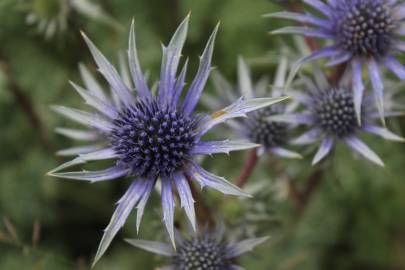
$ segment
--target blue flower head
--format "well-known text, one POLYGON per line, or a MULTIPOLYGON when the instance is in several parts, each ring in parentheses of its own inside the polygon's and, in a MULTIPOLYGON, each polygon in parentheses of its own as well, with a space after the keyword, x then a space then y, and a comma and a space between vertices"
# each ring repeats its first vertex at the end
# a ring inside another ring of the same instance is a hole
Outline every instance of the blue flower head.
MULTIPOLYGON (((384 166, 383 161, 360 139, 360 135, 364 133, 374 134, 388 140, 395 141, 404 142, 403 138, 376 124, 379 117, 378 111, 368 95, 362 105, 362 114, 363 122, 359 124, 356 117, 353 93, 350 90, 350 81, 346 74, 339 84, 335 86, 330 85, 322 72, 315 65, 314 70, 314 80, 303 76, 297 85, 302 84, 306 91, 305 93, 298 92, 294 97, 304 106, 303 112, 280 115, 276 115, 269 118, 274 121, 285 122, 307 125, 310 129, 305 133, 299 137, 292 140, 290 143, 300 145, 311 144, 320 141, 320 146, 312 161, 313 165, 319 162, 329 154, 337 142, 343 142, 359 154, 378 165, 384 166)), ((387 110, 387 115, 397 115, 398 113, 395 106, 389 105, 390 110, 387 110)))
POLYGON ((267 15, 273 17, 291 19, 311 26, 286 27, 275 31, 272 33, 287 33, 300 34, 304 36, 332 40, 332 44, 315 51, 309 56, 302 59, 298 62, 294 73, 302 63, 319 58, 329 58, 328 66, 348 63, 351 68, 352 76, 354 104, 357 118, 360 122, 363 93, 365 89, 362 74, 363 66, 367 69, 381 120, 384 115, 384 100, 383 95, 384 87, 382 77, 379 70, 379 65, 383 65, 401 79, 405 79, 405 68, 395 57, 395 53, 403 53, 405 49, 405 43, 401 40, 404 33, 405 4, 401 1, 391 0, 330 0, 326 1, 316 0, 303 0, 309 5, 319 11, 323 17, 321 18, 308 13, 303 14, 291 12, 280 12, 267 15))
POLYGON ((189 16, 177 28, 168 46, 163 46, 163 54, 158 92, 154 97, 146 81, 139 64, 135 41, 134 22, 131 26, 128 55, 130 75, 135 89, 131 88, 131 81, 124 71, 121 76, 87 37, 83 35, 101 73, 109 84, 112 94, 109 98, 102 90, 86 69, 81 69, 87 90, 73 83, 74 88, 95 111, 91 113, 61 106, 54 106, 55 110, 65 116, 90 128, 83 131, 59 128, 58 132, 73 138, 95 141, 97 145, 71 150, 63 154, 79 153, 78 157, 52 170, 49 174, 56 177, 94 182, 125 177, 131 178, 132 182, 127 191, 120 200, 111 220, 105 231, 95 258, 96 263, 104 253, 119 230, 124 224, 132 209, 137 208, 137 230, 140 224, 147 201, 157 181, 161 182, 161 193, 164 222, 174 245, 174 231, 173 224, 175 204, 173 187, 176 188, 181 204, 195 229, 195 216, 194 203, 189 181, 195 181, 203 187, 208 186, 227 194, 241 196, 248 196, 243 191, 223 178, 206 171, 193 160, 194 156, 221 153, 257 147, 254 143, 239 141, 202 141, 201 137, 213 127, 231 118, 244 117, 247 113, 281 101, 286 98, 239 99, 228 107, 209 115, 195 115, 194 111, 210 73, 214 42, 218 26, 214 30, 201 57, 197 73, 182 102, 180 97, 185 86, 187 60, 177 76, 177 71, 180 61, 182 48, 186 38, 189 16), (71 166, 95 160, 115 160, 111 167, 98 171, 58 172, 71 166))
MULTIPOLYGON (((289 124, 274 122, 267 119, 272 115, 292 112, 296 104, 290 103, 287 105, 283 104, 279 104, 249 113, 247 118, 240 119, 240 121, 234 121, 229 125, 234 133, 254 143, 262 145, 256 149, 257 154, 267 153, 272 153, 278 156, 286 158, 301 158, 300 154, 286 148, 288 145, 288 134, 293 126, 289 124)), ((281 58, 278 66, 271 93, 267 91, 269 87, 269 82, 267 77, 263 77, 255 84, 253 84, 249 68, 243 58, 239 56, 238 63, 238 82, 237 86, 232 86, 223 76, 220 72, 214 71, 212 76, 214 85, 217 91, 218 97, 211 97, 207 94, 203 99, 209 108, 217 108, 225 104, 229 104, 241 95, 247 98, 270 96, 274 98, 282 96, 282 91, 284 87, 286 74, 288 63, 285 57, 281 58)))
POLYGON ((207 230, 196 233, 191 238, 186 238, 178 233, 176 234, 177 250, 173 250, 172 246, 164 243, 150 241, 126 239, 127 242, 134 246, 156 254, 170 258, 171 262, 169 266, 162 269, 183 270, 193 270, 197 269, 204 270, 242 270, 243 268, 235 264, 235 259, 248 252, 257 246, 265 242, 269 237, 265 237, 248 239, 235 243, 227 243, 224 239, 224 233, 223 228, 211 233, 207 230))

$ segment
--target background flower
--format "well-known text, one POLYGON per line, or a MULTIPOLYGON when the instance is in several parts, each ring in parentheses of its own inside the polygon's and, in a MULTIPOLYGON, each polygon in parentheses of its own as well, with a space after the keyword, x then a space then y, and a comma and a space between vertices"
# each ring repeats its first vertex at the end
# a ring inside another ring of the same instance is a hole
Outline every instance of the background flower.
POLYGON ((333 66, 344 63, 349 63, 352 74, 354 103, 357 117, 360 121, 364 85, 362 77, 362 71, 365 66, 367 70, 379 113, 382 120, 384 119, 384 100, 383 96, 384 84, 379 69, 379 65, 383 65, 398 76, 401 80, 405 79, 405 67, 394 56, 405 51, 404 44, 402 40, 405 14, 403 2, 380 0, 344 0, 332 1, 308 0, 303 1, 321 13, 323 17, 318 17, 309 13, 280 12, 268 14, 269 17, 291 19, 311 26, 312 27, 303 26, 285 27, 274 31, 271 33, 291 34, 300 34, 309 37, 331 40, 332 44, 318 49, 309 56, 300 59, 292 73, 293 75, 302 63, 320 58, 329 58, 328 66, 333 66))
POLYGON ((173 250, 172 246, 163 243, 141 240, 129 239, 125 240, 133 246, 170 258, 171 264, 165 269, 180 270, 190 270, 194 269, 209 270, 230 270, 245 269, 235 264, 235 259, 252 250, 252 249, 268 240, 268 237, 254 238, 235 243, 227 243, 224 239, 224 231, 222 227, 212 234, 207 230, 197 233, 189 239, 184 238, 180 233, 176 233, 176 242, 179 244, 177 250, 173 250))
MULTIPOLYGON (((321 144, 312 162, 313 165, 317 163, 330 153, 334 146, 338 141, 342 141, 359 154, 380 166, 384 166, 383 162, 359 137, 361 133, 370 133, 392 141, 404 142, 403 138, 394 134, 385 128, 378 126, 375 122, 379 115, 377 110, 367 98, 363 103, 363 113, 362 117, 363 121, 360 125, 356 119, 353 94, 350 90, 350 80, 343 78, 339 85, 335 86, 330 85, 322 72, 315 67, 314 78, 302 77, 301 80, 306 92, 296 94, 295 98, 303 104, 305 108, 302 112, 291 114, 284 114, 268 117, 274 121, 287 122, 308 125, 311 129, 291 142, 295 144, 310 144, 320 140, 321 144)), ((394 112, 387 111, 388 116, 394 112)))
MULTIPOLYGON (((231 121, 229 125, 235 134, 239 137, 243 137, 252 142, 261 145, 257 150, 258 154, 262 154, 266 152, 273 153, 278 156, 288 158, 301 158, 301 154, 284 148, 288 143, 288 136, 293 126, 268 120, 268 117, 275 114, 280 114, 292 112, 296 106, 296 103, 280 104, 264 108, 248 114, 246 119, 231 121)), ((249 68, 241 56, 238 60, 238 86, 232 86, 223 76, 219 71, 215 71, 212 76, 217 95, 219 97, 206 95, 203 99, 211 109, 216 108, 225 104, 229 104, 240 95, 246 98, 263 97, 271 97, 275 98, 283 96, 282 92, 285 84, 285 77, 288 66, 286 57, 281 58, 273 83, 271 92, 268 94, 269 82, 267 77, 263 77, 254 85, 253 85, 249 68)))

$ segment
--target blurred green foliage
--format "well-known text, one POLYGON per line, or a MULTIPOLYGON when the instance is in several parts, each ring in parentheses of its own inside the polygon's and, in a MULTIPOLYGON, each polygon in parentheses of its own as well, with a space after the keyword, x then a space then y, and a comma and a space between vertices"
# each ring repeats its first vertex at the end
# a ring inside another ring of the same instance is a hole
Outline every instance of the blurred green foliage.
MULTIPOLYGON (((8 270, 87 269, 101 237, 102 230, 109 221, 114 205, 129 183, 125 180, 93 185, 49 178, 44 174, 63 160, 53 155, 57 148, 72 146, 72 142, 52 133, 55 127, 71 124, 49 110, 51 104, 83 106, 81 100, 68 84, 68 80, 80 82, 77 66, 80 61, 95 68, 78 30, 84 30, 111 60, 117 59, 118 52, 125 51, 129 26, 132 18, 136 19, 139 52, 144 69, 150 69, 152 79, 159 74, 160 54, 160 42, 166 43, 179 22, 188 12, 192 12, 190 30, 184 54, 190 57, 192 76, 206 40, 217 22, 221 20, 221 28, 215 49, 214 64, 229 78, 235 80, 237 55, 243 55, 252 63, 255 76, 265 74, 272 75, 280 49, 291 40, 267 35, 267 31, 274 29, 283 22, 261 18, 262 14, 284 8, 266 0, 169 0, 92 0, 123 26, 118 28, 103 24, 76 12, 66 13, 67 29, 56 33, 52 39, 46 39, 36 26, 27 24, 26 19, 29 13, 46 11, 46 16, 51 16, 60 1, 54 0, 1 0, 0 5, 0 258, 0 269, 8 270)), ((234 235, 272 235, 271 240, 241 260, 246 269, 314 270, 319 269, 405 269, 405 146, 370 139, 369 143, 383 158, 387 165, 383 170, 355 157, 344 147, 338 147, 331 159, 324 164, 319 186, 303 210, 298 210, 288 193, 286 177, 299 188, 305 187, 312 170, 308 157, 300 161, 286 161, 264 156, 246 188, 256 193, 253 200, 228 199, 212 191, 203 191, 205 201, 215 214, 221 214, 234 235), (283 168, 284 175, 277 174, 276 167, 283 168)), ((121 239, 127 237, 137 237, 132 216, 105 256, 94 269, 154 269, 165 262, 160 258, 131 247, 121 239)), ((164 229, 161 221, 159 196, 153 195, 139 236, 146 239, 164 239, 164 229)), ((204 160, 203 165, 213 171, 235 180, 246 156, 238 152, 230 158, 221 156, 204 160)), ((397 125, 397 132, 404 128, 404 120, 397 125)), ((213 91, 210 83, 205 91, 213 91)))

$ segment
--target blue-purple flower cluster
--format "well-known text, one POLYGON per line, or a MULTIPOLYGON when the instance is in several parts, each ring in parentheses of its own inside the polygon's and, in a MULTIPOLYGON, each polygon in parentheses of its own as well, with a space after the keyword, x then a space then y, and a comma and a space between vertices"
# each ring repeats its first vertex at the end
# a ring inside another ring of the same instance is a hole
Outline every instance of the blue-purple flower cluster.
POLYGON ((270 93, 266 93, 269 84, 266 76, 253 85, 249 67, 241 57, 238 61, 238 83, 235 87, 218 72, 213 73, 213 80, 218 96, 204 95, 203 102, 216 112, 209 114, 196 114, 195 109, 201 97, 212 68, 211 60, 218 26, 213 31, 202 54, 197 73, 185 93, 187 66, 187 59, 179 72, 182 50, 187 36, 189 16, 181 23, 167 46, 163 46, 160 77, 155 84, 158 91, 152 91, 140 67, 133 22, 129 34, 128 63, 120 57, 120 72, 108 61, 87 36, 83 35, 100 72, 109 84, 110 94, 106 93, 87 69, 81 65, 80 70, 84 83, 84 88, 72 82, 73 87, 94 111, 90 112, 61 106, 54 106, 55 111, 85 126, 85 129, 58 128, 57 132, 70 138, 91 143, 85 146, 62 150, 58 154, 77 156, 73 159, 48 172, 56 177, 94 182, 124 178, 130 179, 130 185, 121 199, 103 235, 94 263, 101 258, 133 209, 137 210, 136 226, 138 230, 148 200, 158 181, 161 194, 163 218, 172 245, 140 240, 128 240, 135 246, 171 258, 171 265, 167 269, 185 270, 194 269, 229 270, 242 269, 235 264, 235 258, 263 242, 265 238, 252 239, 233 244, 224 243, 222 233, 198 232, 190 239, 183 238, 174 228, 174 218, 176 195, 193 229, 197 231, 196 216, 192 187, 194 181, 202 187, 208 186, 225 194, 249 197, 249 195, 230 182, 205 170, 196 162, 195 157, 255 148, 256 154, 270 153, 287 158, 304 158, 290 147, 319 143, 319 147, 312 161, 313 165, 318 163, 330 153, 337 142, 343 142, 360 155, 380 166, 385 164, 359 137, 364 133, 374 134, 391 141, 404 141, 404 139, 388 130, 379 120, 402 113, 389 94, 384 95, 384 79, 378 68, 382 64, 401 79, 405 79, 405 69, 393 55, 404 52, 405 46, 401 38, 404 33, 405 4, 392 0, 303 0, 309 5, 321 13, 322 18, 307 13, 281 12, 270 14, 269 17, 291 19, 306 25, 281 28, 273 32, 301 34, 307 37, 331 40, 331 45, 318 49, 291 66, 285 55, 281 55, 270 93), (319 66, 314 64, 310 75, 304 74, 293 80, 303 62, 328 57, 327 67, 339 65, 344 71, 337 81, 330 81, 319 66), (236 140, 206 141, 201 138, 212 128, 226 121, 229 127, 227 137, 236 136, 236 140), (70 167, 98 160, 111 160, 109 168, 96 171, 62 171, 70 167), (367 68, 375 103, 370 95, 364 95, 365 86, 362 67, 367 68), (296 138, 294 129, 306 127, 306 132, 296 138), (291 103, 279 103, 287 98, 286 93, 293 98, 291 103), (289 66, 291 75, 286 79, 289 66))
POLYGON ((350 66, 352 77, 352 89, 357 119, 358 118, 360 122, 362 102, 365 88, 363 77, 363 67, 367 70, 381 119, 384 119, 384 85, 379 66, 384 66, 402 80, 405 79, 405 67, 396 59, 395 55, 403 53, 405 49, 405 44, 402 38, 404 34, 405 5, 402 1, 388 0, 304 0, 304 2, 321 13, 322 17, 318 17, 309 13, 281 12, 268 14, 269 17, 290 19, 305 24, 304 26, 291 26, 273 31, 273 33, 290 34, 299 34, 308 37, 330 40, 332 43, 315 51, 309 56, 304 57, 297 63, 297 67, 303 63, 313 60, 323 58, 328 58, 327 66, 335 66, 341 64, 350 66))
POLYGON ((376 112, 385 127, 385 117, 398 114, 385 106, 386 101, 384 97, 384 79, 379 70, 379 65, 383 65, 401 79, 405 79, 405 67, 393 56, 404 51, 404 44, 402 40, 405 14, 405 5, 401 2, 386 0, 305 0, 303 1, 322 14, 322 18, 316 16, 309 13, 279 12, 265 15, 269 17, 290 19, 300 22, 302 26, 289 26, 273 31, 273 33, 290 34, 299 34, 311 38, 331 40, 331 44, 316 50, 309 56, 304 57, 297 61, 290 74, 290 82, 302 64, 306 62, 322 58, 328 58, 327 67, 340 65, 346 71, 337 83, 329 83, 322 71, 315 71, 314 80, 303 78, 307 94, 301 94, 296 98, 306 107, 306 111, 291 115, 276 116, 270 119, 285 122, 292 122, 313 126, 308 132, 292 142, 299 144, 305 144, 313 142, 321 137, 321 146, 314 159, 313 164, 317 163, 329 153, 336 141, 342 140, 353 149, 376 164, 383 166, 382 160, 357 137, 361 131, 378 135, 386 139, 397 141, 403 141, 403 139, 375 123, 376 112), (363 78, 363 66, 367 69, 375 101, 375 107, 370 101, 370 97, 363 98, 366 87, 363 78))

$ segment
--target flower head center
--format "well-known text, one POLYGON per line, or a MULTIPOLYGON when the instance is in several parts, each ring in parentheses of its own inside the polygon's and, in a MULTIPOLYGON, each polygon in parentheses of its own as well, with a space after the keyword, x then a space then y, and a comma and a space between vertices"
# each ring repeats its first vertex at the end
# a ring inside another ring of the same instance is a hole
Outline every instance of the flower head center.
POLYGON ((120 158, 118 163, 130 169, 131 174, 141 177, 148 177, 155 178, 161 175, 166 176, 170 175, 177 170, 181 168, 190 156, 190 151, 195 144, 195 140, 198 121, 195 117, 186 116, 180 112, 172 110, 168 108, 162 108, 156 101, 138 101, 133 106, 124 109, 114 121, 114 128, 109 136, 110 142, 116 152, 120 158))
POLYGON ((262 145, 267 148, 284 145, 286 141, 287 125, 282 123, 270 122, 267 118, 278 113, 275 106, 271 107, 267 107, 256 111, 249 114, 247 119, 245 121, 245 125, 247 128, 248 136, 252 142, 262 145))
POLYGON ((391 8, 382 0, 363 0, 361 1, 351 1, 350 4, 345 1, 341 1, 344 6, 340 7, 342 12, 338 12, 336 29, 338 36, 338 40, 342 47, 349 51, 354 55, 379 57, 380 56, 384 56, 390 47, 395 25, 392 14, 391 8))
POLYGON ((231 264, 230 260, 226 258, 226 246, 218 241, 208 238, 197 237, 190 241, 187 241, 179 247, 177 252, 173 259, 173 264, 176 270, 193 270, 197 269, 202 270, 231 270, 231 264))
POLYGON ((351 93, 342 89, 330 89, 329 91, 325 91, 315 102, 313 113, 319 124, 324 131, 329 134, 340 138, 352 135, 358 127, 354 106, 353 98, 351 93))

